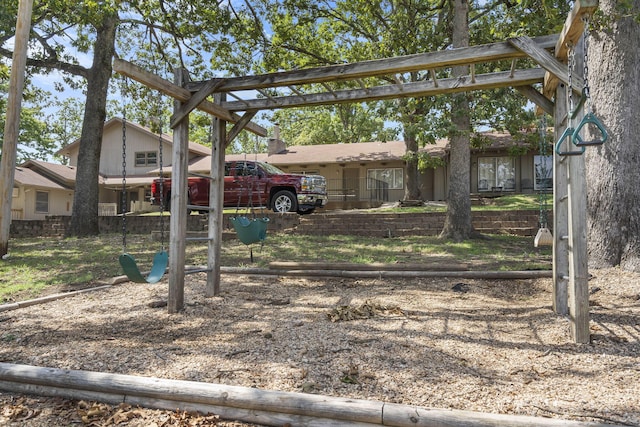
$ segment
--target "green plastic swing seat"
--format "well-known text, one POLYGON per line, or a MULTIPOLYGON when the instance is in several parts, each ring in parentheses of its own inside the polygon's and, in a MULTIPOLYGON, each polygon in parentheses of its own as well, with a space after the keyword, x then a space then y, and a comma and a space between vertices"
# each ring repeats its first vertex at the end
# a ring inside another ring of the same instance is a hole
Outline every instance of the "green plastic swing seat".
POLYGON ((127 253, 120 255, 119 261, 127 277, 133 282, 142 283, 146 282, 151 284, 156 283, 161 280, 166 270, 168 263, 168 253, 164 250, 157 253, 154 257, 151 270, 147 277, 144 277, 140 271, 133 256, 127 253))
POLYGON ((237 236, 240 241, 246 245, 247 245, 266 240, 267 228, 269 217, 250 219, 244 216, 243 216, 229 218, 234 228, 237 236))

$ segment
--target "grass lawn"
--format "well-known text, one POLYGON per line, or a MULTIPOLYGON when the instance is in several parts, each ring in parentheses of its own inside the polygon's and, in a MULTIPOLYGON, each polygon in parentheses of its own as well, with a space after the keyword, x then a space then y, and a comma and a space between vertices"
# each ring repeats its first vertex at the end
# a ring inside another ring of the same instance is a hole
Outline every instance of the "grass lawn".
MULTIPOLYGON (((501 235, 459 243, 440 241, 437 237, 419 236, 386 239, 336 235, 332 236, 312 236, 281 233, 270 233, 263 246, 253 245, 254 263, 250 263, 249 248, 236 240, 224 241, 222 249, 222 265, 264 267, 275 261, 377 263, 423 263, 434 257, 455 262, 469 264, 472 269, 489 270, 551 269, 551 248, 534 248, 532 238, 501 235)), ((88 238, 57 239, 47 238, 13 239, 9 242, 9 258, 0 262, 0 303, 26 299, 38 296, 57 286, 89 284, 123 274, 117 258, 123 251, 121 234, 111 234, 88 238)), ((160 250, 160 244, 146 235, 127 235, 127 252, 135 257, 142 272, 150 268, 154 253, 160 250)), ((205 265, 207 258, 206 245, 199 243, 187 243, 186 265, 205 265)))

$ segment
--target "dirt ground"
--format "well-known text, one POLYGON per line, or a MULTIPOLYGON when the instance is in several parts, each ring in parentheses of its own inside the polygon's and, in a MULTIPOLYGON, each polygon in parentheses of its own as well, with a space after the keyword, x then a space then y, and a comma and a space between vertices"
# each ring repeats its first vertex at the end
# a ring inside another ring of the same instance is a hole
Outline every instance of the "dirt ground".
MULTIPOLYGON (((569 320, 552 312, 551 280, 393 279, 359 279, 223 275, 221 296, 204 298, 205 275, 187 276, 184 313, 168 314, 163 304, 167 295, 167 280, 155 285, 127 283, 17 310, 0 312, 0 362, 158 377, 329 395, 432 407, 632 425, 640 425, 640 275, 614 269, 593 271, 590 286, 591 344, 572 344, 569 320)), ((19 395, 0 393, 0 425, 37 427, 57 425, 188 426, 200 425, 247 426, 241 422, 223 421, 211 416, 19 395)))

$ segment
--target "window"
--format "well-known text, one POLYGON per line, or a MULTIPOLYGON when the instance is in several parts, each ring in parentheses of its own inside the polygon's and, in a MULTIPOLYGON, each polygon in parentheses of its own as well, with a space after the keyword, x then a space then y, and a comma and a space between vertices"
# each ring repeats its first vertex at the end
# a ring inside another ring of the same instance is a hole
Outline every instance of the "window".
POLYGON ((49 193, 47 192, 40 191, 36 191, 36 197, 35 212, 38 213, 48 213, 49 211, 49 193))
POLYGON ((384 169, 371 169, 367 170, 367 190, 381 188, 383 182, 390 189, 403 189, 404 187, 403 181, 404 173, 403 168, 388 168, 384 169))
POLYGON ((135 152, 135 167, 153 166, 157 166, 157 152, 153 151, 149 152, 135 152))
POLYGON ((551 190, 553 187, 553 156, 548 156, 534 155, 534 169, 535 177, 534 190, 551 190))
POLYGON ((484 157, 478 159, 478 191, 510 191, 515 190, 515 173, 514 158, 510 157, 484 157))

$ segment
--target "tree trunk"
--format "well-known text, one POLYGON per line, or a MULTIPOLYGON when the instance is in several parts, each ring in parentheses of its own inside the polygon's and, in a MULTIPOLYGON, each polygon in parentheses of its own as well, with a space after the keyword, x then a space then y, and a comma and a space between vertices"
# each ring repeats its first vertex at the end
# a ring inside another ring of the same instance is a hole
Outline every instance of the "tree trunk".
POLYGON ((99 184, 98 179, 103 131, 106 114, 106 103, 108 86, 112 71, 112 61, 115 51, 115 37, 118 20, 117 15, 113 14, 104 17, 102 25, 98 27, 94 49, 93 63, 87 78, 87 93, 82 131, 80 139, 76 178, 76 183, 70 227, 67 231, 67 236, 74 236, 79 237, 99 234, 98 217, 99 184))
MULTIPOLYGON (((592 33, 588 46, 589 79, 594 113, 609 131, 609 139, 603 146, 588 147, 586 151, 587 183, 588 245, 590 266, 596 268, 620 265, 623 269, 640 272, 640 167, 640 145, 637 140, 640 133, 640 121, 637 116, 640 109, 640 55, 637 43, 640 38, 640 24, 633 19, 640 13, 640 0, 633 0, 634 11, 626 17, 615 22, 606 30, 592 33)), ((616 0, 600 0, 600 6, 607 17, 614 15, 616 0)))
MULTIPOLYGON (((450 135, 450 156, 448 202, 448 207, 443 230, 439 237, 456 241, 468 240, 474 233, 471 218, 470 187, 470 134, 471 130, 469 101, 467 93, 452 94, 451 109, 451 117, 453 129, 450 135)), ((454 48, 469 47, 468 7, 467 0, 454 0, 453 33, 452 39, 454 48)), ((467 66, 457 66, 452 68, 454 77, 466 76, 469 71, 467 66)))
MULTIPOLYGON (((413 155, 406 161, 405 176, 406 182, 404 200, 421 200, 421 194, 419 184, 419 178, 420 176, 418 168, 418 161, 417 156, 413 155)), ((405 131, 404 137, 407 153, 417 154, 418 150, 418 143, 414 134, 405 131)))

